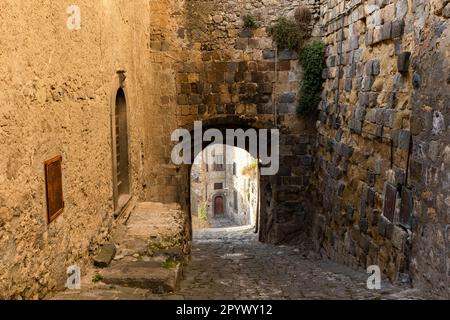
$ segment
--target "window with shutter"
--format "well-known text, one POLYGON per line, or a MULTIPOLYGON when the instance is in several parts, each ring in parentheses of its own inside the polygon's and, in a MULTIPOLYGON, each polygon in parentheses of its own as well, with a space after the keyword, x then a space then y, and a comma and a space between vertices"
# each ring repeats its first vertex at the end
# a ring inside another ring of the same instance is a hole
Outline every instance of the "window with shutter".
POLYGON ((64 210, 63 188, 62 181, 62 156, 58 156, 49 160, 44 163, 45 167, 46 194, 47 206, 47 213, 48 223, 50 223, 56 219, 64 210))

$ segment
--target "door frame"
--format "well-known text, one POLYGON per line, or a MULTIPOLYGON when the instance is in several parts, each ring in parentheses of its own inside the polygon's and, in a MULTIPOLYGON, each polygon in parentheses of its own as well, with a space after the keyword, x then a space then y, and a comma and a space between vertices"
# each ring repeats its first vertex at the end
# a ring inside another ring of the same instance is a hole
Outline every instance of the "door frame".
POLYGON ((212 212, 214 217, 216 216, 216 199, 220 197, 223 201, 223 216, 226 216, 226 212, 227 208, 226 199, 227 199, 225 194, 223 192, 219 192, 214 195, 212 201, 213 199, 213 208, 212 212))
POLYGON ((125 83, 126 75, 124 70, 118 70, 114 78, 112 86, 110 105, 110 116, 111 136, 112 158, 111 165, 112 163, 112 178, 113 200, 113 206, 114 216, 118 218, 125 208, 126 208, 132 197, 132 164, 130 154, 131 145, 130 144, 130 104, 128 91, 125 83), (117 151, 116 130, 116 105, 117 95, 120 89, 122 89, 125 97, 126 108, 127 124, 128 164, 129 197, 124 202, 119 204, 119 198, 117 174, 117 151))

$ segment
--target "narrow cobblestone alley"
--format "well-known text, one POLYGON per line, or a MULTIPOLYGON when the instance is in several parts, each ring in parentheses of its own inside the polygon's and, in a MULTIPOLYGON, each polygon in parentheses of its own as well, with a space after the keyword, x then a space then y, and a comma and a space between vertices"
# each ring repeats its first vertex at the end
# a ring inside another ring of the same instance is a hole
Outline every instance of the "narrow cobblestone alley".
POLYGON ((321 259, 306 247, 300 249, 294 247, 269 245, 258 242, 253 227, 235 227, 226 219, 211 221, 212 228, 195 231, 191 263, 185 268, 185 275, 178 298, 198 300, 199 299, 307 299, 399 299, 418 298, 417 292, 404 287, 394 287, 384 280, 380 291, 371 291, 366 288, 367 276, 363 271, 358 272, 346 267, 321 259))

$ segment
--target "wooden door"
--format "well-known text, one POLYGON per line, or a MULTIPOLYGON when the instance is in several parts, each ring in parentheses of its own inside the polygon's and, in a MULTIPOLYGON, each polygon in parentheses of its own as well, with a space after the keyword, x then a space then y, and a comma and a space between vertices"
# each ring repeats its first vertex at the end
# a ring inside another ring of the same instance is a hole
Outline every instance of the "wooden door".
POLYGON ((224 198, 221 196, 219 196, 215 198, 214 209, 214 214, 217 215, 223 215, 224 213, 224 198))

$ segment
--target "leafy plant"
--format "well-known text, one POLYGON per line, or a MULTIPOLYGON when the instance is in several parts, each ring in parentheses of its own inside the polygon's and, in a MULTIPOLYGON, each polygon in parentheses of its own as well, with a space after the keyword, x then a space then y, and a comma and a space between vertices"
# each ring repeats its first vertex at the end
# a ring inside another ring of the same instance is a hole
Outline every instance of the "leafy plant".
POLYGON ((103 280, 103 276, 99 274, 97 274, 93 276, 92 281, 94 283, 95 283, 99 282, 103 280))
POLYGON ((176 260, 172 258, 170 258, 166 259, 162 264, 162 267, 166 269, 172 269, 176 268, 177 264, 178 266, 178 261, 176 261, 176 260))
POLYGON ((206 206, 203 206, 199 207, 198 211, 198 215, 199 219, 206 222, 207 220, 208 222, 208 218, 206 206))
POLYGON ((244 21, 244 27, 248 29, 254 29, 258 27, 258 22, 257 24, 256 20, 253 16, 249 15, 245 15, 243 19, 244 21))
POLYGON ((244 167, 242 171, 242 175, 247 176, 248 176, 251 178, 252 178, 256 177, 258 170, 258 161, 256 160, 250 164, 244 167))
POLYGON ((324 68, 324 62, 325 46, 323 42, 317 40, 309 44, 301 50, 299 57, 299 61, 304 70, 304 77, 301 83, 300 90, 300 98, 298 108, 298 112, 301 116, 311 112, 316 109, 321 99, 321 95, 323 86, 322 72, 324 68))
POLYGON ((282 17, 273 25, 268 29, 269 35, 271 35, 277 46, 281 50, 288 49, 298 51, 301 49, 305 41, 309 36, 307 28, 301 28, 299 24, 286 18, 282 17))

